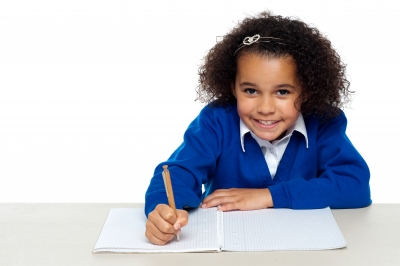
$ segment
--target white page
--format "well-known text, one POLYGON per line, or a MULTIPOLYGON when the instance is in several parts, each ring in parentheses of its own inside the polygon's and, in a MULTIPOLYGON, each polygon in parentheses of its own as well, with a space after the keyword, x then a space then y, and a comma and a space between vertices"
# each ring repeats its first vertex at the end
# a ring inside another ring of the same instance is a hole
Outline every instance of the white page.
POLYGON ((222 250, 231 251, 263 251, 286 250, 318 250, 342 248, 346 246, 345 240, 329 208, 324 209, 304 210, 280 209, 268 209, 252 211, 240 211, 224 212, 224 245, 222 250))
POLYGON ((159 246, 151 244, 145 236, 145 225, 147 220, 145 216, 142 208, 118 208, 111 209, 92 253, 103 252, 132 253, 150 253, 179 252, 219 251, 219 247, 217 233, 217 212, 215 208, 205 210, 199 208, 189 212, 189 221, 188 225, 182 228, 179 242, 175 239, 164 246, 159 246))
POLYGON ((251 211, 218 212, 216 208, 192 210, 189 214, 189 224, 182 229, 179 243, 175 239, 163 247, 151 244, 144 235, 146 219, 142 208, 122 208, 120 209, 111 209, 102 230, 93 252, 142 253, 189 252, 220 251, 221 244, 224 251, 262 251, 285 250, 319 250, 341 248, 346 246, 345 240, 329 208, 312 210, 270 209, 251 211), (219 223, 217 217, 220 217, 219 223))

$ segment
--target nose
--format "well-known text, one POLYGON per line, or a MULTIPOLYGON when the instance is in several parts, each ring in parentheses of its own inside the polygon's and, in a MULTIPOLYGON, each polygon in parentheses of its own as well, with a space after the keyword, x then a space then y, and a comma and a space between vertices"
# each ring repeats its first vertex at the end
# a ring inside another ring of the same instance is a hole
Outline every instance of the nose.
POLYGON ((262 114, 267 114, 274 113, 275 111, 275 103, 273 98, 271 97, 265 96, 267 97, 261 97, 259 100, 257 108, 257 111, 262 114))

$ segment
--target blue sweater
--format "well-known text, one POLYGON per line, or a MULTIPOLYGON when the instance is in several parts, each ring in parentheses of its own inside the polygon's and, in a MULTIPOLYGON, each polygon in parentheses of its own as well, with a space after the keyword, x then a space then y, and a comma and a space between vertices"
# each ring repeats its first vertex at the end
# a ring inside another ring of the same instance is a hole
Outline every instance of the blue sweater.
POLYGON ((248 132, 244 138, 245 152, 241 148, 239 119, 236 104, 229 108, 215 107, 205 107, 198 116, 189 126, 184 135, 184 141, 168 160, 157 166, 146 193, 145 210, 146 216, 160 203, 168 204, 162 177, 162 165, 167 164, 171 175, 172 184, 177 208, 198 207, 202 199, 217 189, 236 188, 269 188, 275 208, 309 209, 329 207, 334 208, 355 208, 364 207, 371 204, 369 182, 370 175, 368 166, 346 135, 347 120, 343 112, 337 117, 324 124, 314 117, 305 117, 305 122, 308 138, 308 149, 305 143, 305 139, 299 132, 294 131, 278 167, 275 177, 272 179, 263 154, 258 144, 248 132), (202 194, 202 184, 206 190, 202 194))

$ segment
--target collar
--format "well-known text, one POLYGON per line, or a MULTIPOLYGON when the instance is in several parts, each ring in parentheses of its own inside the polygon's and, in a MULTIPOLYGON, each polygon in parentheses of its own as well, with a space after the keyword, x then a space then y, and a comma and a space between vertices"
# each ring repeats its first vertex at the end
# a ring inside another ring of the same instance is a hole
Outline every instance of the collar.
MULTIPOLYGON (((299 116, 294 124, 287 130, 285 135, 282 139, 273 141, 272 144, 278 143, 291 136, 293 132, 293 131, 297 131, 303 135, 305 139, 306 143, 306 147, 308 148, 308 139, 307 132, 305 124, 304 119, 301 113, 300 112, 299 116)), ((266 142, 270 143, 269 141, 263 140, 259 138, 252 132, 250 130, 240 118, 240 128, 241 144, 243 152, 245 152, 244 143, 244 137, 246 133, 250 132, 255 139, 261 147, 261 142, 266 142)))

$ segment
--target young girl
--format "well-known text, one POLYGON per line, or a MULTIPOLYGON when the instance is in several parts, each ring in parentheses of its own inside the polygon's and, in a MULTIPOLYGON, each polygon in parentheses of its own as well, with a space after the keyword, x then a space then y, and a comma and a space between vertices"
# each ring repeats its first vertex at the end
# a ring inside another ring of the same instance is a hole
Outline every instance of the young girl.
POLYGON ((369 168, 346 135, 346 118, 341 109, 350 99, 349 83, 345 76, 345 66, 327 39, 317 30, 296 19, 282 17, 263 12, 257 16, 246 18, 209 51, 199 71, 198 99, 208 104, 189 126, 184 136, 184 141, 167 161, 158 165, 146 194, 145 212, 148 217, 145 236, 154 244, 163 245, 172 239, 188 221, 187 208, 206 208, 218 206, 221 211, 273 208, 308 209, 329 207, 334 208, 358 208, 370 205, 369 168), (164 164, 169 165, 178 215, 168 206, 162 175, 164 164), (206 190, 202 194, 202 185, 206 190))

